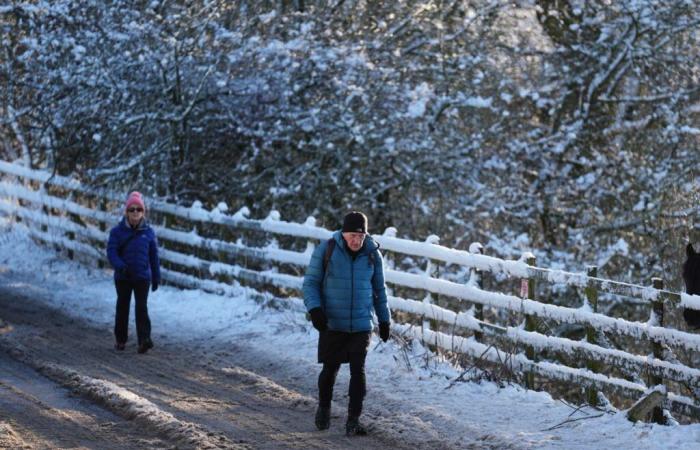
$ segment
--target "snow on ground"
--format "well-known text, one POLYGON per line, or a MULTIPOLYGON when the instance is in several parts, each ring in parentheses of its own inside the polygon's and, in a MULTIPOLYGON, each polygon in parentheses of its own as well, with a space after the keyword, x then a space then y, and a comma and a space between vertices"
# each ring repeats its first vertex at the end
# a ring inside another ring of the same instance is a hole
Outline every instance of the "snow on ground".
MULTIPOLYGON (((570 422, 550 430, 568 419, 581 417, 582 413, 572 413, 573 409, 543 392, 528 391, 518 386, 499 387, 491 382, 451 382, 461 373, 458 369, 429 355, 418 343, 408 355, 395 343, 383 344, 374 339, 367 361, 368 398, 366 408, 380 416, 403 416, 403 423, 413 423, 415 427, 437 435, 454 444, 464 441, 472 442, 476 436, 527 448, 575 449, 580 448, 653 449, 696 449, 700 444, 700 424, 668 426, 628 422, 623 412, 570 422)), ((158 292, 150 294, 149 303, 154 338, 172 341, 207 338, 223 343, 246 340, 253 350, 277 355, 289 363, 290 378, 301 376, 316 378, 319 370, 316 360, 316 333, 305 320, 298 306, 285 310, 266 308, 248 298, 245 288, 236 297, 223 297, 195 290, 182 290, 164 285, 158 292)), ((84 318, 111 333, 115 300, 111 271, 85 267, 61 258, 51 249, 34 244, 19 227, 13 227, 0 217, 0 275, 6 279, 16 277, 24 282, 29 279, 49 292, 52 303, 70 314, 84 318)), ((346 391, 347 375, 344 367, 337 383, 336 394, 346 391)), ((599 414, 584 407, 585 414, 599 414)))

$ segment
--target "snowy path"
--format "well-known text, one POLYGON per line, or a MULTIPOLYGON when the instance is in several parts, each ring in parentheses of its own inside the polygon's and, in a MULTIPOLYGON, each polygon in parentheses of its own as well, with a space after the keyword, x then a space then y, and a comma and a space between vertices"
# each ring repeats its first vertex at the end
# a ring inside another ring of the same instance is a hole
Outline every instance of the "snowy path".
POLYGON ((0 315, 14 326, 12 333, 0 333, 2 345, 16 357, 67 386, 82 376, 82 396, 102 396, 109 409, 172 442, 196 442, 230 446, 265 448, 327 448, 380 447, 507 449, 584 449, 615 448, 619 450, 695 449, 700 447, 700 425, 663 426, 628 422, 622 413, 561 423, 599 413, 586 408, 576 411, 543 392, 528 391, 513 385, 502 388, 490 382, 462 382, 448 389, 460 371, 433 356, 416 341, 406 352, 394 343, 383 344, 373 340, 367 362, 369 392, 363 417, 377 429, 372 438, 360 441, 346 439, 342 433, 347 397, 348 369, 341 369, 336 387, 332 431, 320 434, 313 426, 318 366, 315 360, 316 334, 295 305, 277 310, 251 301, 243 289, 232 298, 164 286, 149 299, 156 348, 146 355, 136 355, 133 339, 123 355, 111 350, 115 295, 110 270, 98 270, 65 260, 50 249, 33 244, 20 230, 0 229, 0 315), (131 400, 132 412, 118 411, 131 400))
POLYGON ((158 449, 172 447, 160 438, 135 424, 97 406, 88 400, 75 396, 69 390, 59 386, 38 374, 31 368, 14 360, 4 352, 0 352, 0 435, 0 448, 30 448, 34 449, 47 448, 109 448, 117 450, 135 450, 145 448, 158 449))
POLYGON ((0 310, 5 321, 13 330, 3 333, 1 344, 7 352, 53 379, 95 399, 123 417, 135 417, 136 424, 152 434, 158 432, 166 438, 200 448, 253 448, 268 449, 291 448, 369 448, 402 447, 399 442, 381 441, 373 437, 360 440, 346 438, 342 433, 340 417, 336 417, 335 424, 330 433, 318 433, 313 427, 314 400, 309 397, 288 389, 235 364, 236 355, 246 349, 235 346, 213 352, 202 343, 164 344, 146 355, 137 355, 133 343, 124 353, 111 350, 112 338, 109 333, 70 317, 27 294, 28 288, 0 286, 0 310), (106 381, 130 393, 137 401, 109 402, 109 386, 90 390, 86 379, 106 381), (138 417, 137 406, 140 398, 151 402, 156 408, 150 417, 138 417), (164 425, 172 417, 187 426, 182 427, 164 425), (196 436, 184 432, 187 427, 199 429, 196 436), (76 381, 76 373, 84 378, 76 381))

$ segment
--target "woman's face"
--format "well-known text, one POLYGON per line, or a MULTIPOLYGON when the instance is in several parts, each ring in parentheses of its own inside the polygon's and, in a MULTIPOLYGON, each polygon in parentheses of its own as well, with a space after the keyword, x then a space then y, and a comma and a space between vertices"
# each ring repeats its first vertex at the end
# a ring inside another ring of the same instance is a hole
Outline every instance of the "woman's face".
POLYGON ((144 209, 140 206, 136 205, 131 205, 127 210, 127 218, 130 225, 135 226, 140 222, 143 217, 144 213, 144 209))

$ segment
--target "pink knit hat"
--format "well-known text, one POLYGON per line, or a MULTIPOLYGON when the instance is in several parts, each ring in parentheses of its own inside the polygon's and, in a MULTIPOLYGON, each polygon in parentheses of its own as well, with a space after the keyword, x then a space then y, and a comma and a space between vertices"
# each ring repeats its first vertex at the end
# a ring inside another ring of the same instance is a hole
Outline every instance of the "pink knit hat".
POLYGON ((126 201, 125 206, 125 210, 130 209, 128 208, 134 205, 139 206, 145 210, 145 205, 142 194, 136 191, 132 191, 129 195, 126 201))

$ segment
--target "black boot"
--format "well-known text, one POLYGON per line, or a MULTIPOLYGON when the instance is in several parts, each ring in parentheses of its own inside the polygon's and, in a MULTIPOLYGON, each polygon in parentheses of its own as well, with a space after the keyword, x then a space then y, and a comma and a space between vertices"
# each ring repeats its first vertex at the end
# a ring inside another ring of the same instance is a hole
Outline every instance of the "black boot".
POLYGON ((315 417, 315 424, 318 430, 325 430, 329 429, 330 425, 331 411, 330 406, 326 407, 318 406, 315 417))
POLYGON ((154 346, 152 340, 149 338, 140 343, 138 347, 138 353, 142 354, 145 353, 154 346))
POLYGON ((359 416, 354 416, 348 415, 346 426, 346 436, 364 436, 368 434, 367 428, 359 422, 359 416))

